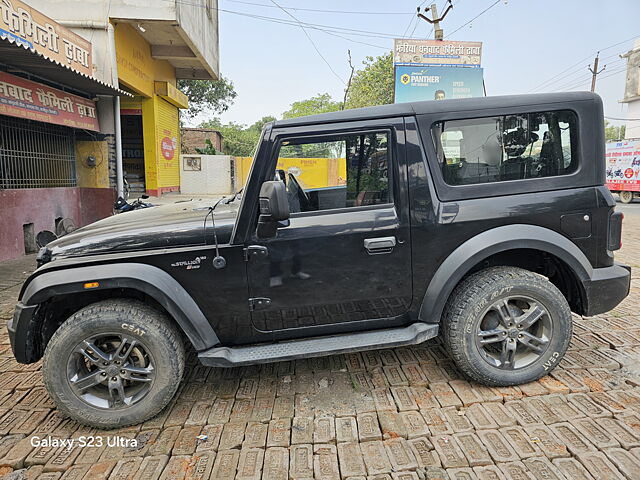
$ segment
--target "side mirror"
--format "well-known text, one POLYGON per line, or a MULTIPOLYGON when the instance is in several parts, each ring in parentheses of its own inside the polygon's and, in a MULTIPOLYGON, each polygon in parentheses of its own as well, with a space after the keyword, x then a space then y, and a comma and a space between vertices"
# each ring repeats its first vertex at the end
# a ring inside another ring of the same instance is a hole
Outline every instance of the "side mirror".
POLYGON ((142 194, 140 198, 142 198, 144 200, 148 199, 149 197, 150 199, 149 195, 145 194, 142 194))
POLYGON ((263 238, 275 236, 279 223, 288 220, 290 215, 285 183, 278 181, 267 181, 261 186, 259 197, 259 204, 260 212, 257 232, 259 237, 263 238))
POLYGON ((286 175, 285 171, 281 169, 277 169, 275 172, 274 180, 278 180, 283 182, 285 185, 286 187, 286 175))

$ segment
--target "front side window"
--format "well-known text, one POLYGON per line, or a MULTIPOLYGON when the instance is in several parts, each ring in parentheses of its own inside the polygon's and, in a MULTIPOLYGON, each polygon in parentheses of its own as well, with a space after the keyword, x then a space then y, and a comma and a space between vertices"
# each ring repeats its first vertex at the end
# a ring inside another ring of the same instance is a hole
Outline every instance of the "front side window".
POLYGON ((450 185, 464 185, 566 175, 576 171, 578 162, 576 151, 577 141, 577 117, 572 111, 555 111, 437 122, 432 129, 438 160, 445 182, 450 185))
POLYGON ((307 138, 282 140, 279 147, 275 178, 285 181, 289 203, 290 212, 305 212, 390 203, 389 165, 390 157, 389 132, 349 134, 311 139, 307 138))

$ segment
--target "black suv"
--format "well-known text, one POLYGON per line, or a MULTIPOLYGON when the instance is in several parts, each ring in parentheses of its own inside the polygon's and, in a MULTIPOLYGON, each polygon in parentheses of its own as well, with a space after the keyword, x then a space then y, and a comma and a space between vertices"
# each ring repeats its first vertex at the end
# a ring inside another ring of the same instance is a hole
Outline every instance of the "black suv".
POLYGON ((185 345, 194 349, 203 365, 228 367, 415 344, 440 334, 455 363, 469 378, 487 385, 511 385, 532 381, 553 370, 569 346, 572 329, 571 313, 594 316, 614 308, 629 292, 630 268, 614 264, 613 251, 621 246, 622 217, 606 187, 603 116, 601 98, 591 93, 567 93, 408 103, 352 110, 273 122, 264 128, 245 191, 210 204, 187 202, 124 213, 98 222, 52 242, 38 253, 39 267, 24 284, 14 316, 8 327, 16 360, 29 364, 44 356, 43 373, 47 389, 61 411, 83 423, 105 428, 129 425, 156 415, 174 397, 185 367, 185 345))

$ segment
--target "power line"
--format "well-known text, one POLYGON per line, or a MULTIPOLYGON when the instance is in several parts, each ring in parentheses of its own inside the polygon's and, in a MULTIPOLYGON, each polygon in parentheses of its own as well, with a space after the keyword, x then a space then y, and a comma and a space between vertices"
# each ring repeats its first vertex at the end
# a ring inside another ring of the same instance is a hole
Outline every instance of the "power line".
MULTIPOLYGON (((579 67, 575 68, 566 69, 562 72, 538 87, 529 91, 541 90, 539 89, 546 90, 551 88, 558 89, 564 88, 556 85, 559 83, 564 86, 575 83, 578 78, 582 79, 579 81, 582 82, 585 74, 583 70, 583 65, 584 61, 581 61, 579 67), (562 74, 562 78, 555 80, 554 79, 562 74), (571 71, 565 74, 569 69, 571 71)), ((612 62, 610 62, 606 65, 611 66, 623 61, 625 59, 620 58, 612 62)), ((619 54, 615 54, 606 58, 611 58, 612 56, 616 56, 619 54)))
MULTIPOLYGON (((570 89, 575 88, 588 81, 591 77, 587 72, 581 71, 579 73, 579 77, 571 78, 565 77, 562 81, 560 86, 556 86, 555 89, 559 90, 570 89)), ((608 66, 617 65, 615 64, 619 63, 625 60, 624 59, 620 59, 609 63, 608 66)), ((622 70, 626 69, 626 65, 622 67, 622 70)), ((601 77, 606 79, 606 76, 601 77)))
MULTIPOLYGON (((557 90, 572 90, 579 87, 584 84, 586 90, 588 90, 586 86, 591 78, 591 74, 587 74, 587 76, 576 82, 574 80, 557 88, 557 90)), ((623 66, 617 70, 610 72, 608 75, 601 77, 601 80, 618 74, 626 71, 627 67, 623 66)))
MULTIPOLYGON (((295 22, 279 18, 234 11, 231 10, 219 9, 220 12, 228 13, 272 22, 297 26, 303 25, 305 28, 318 29, 327 29, 333 31, 337 31, 346 35, 361 36, 375 38, 394 39, 400 36, 396 34, 383 33, 335 26, 329 25, 317 24, 300 21, 295 22)), ((179 3, 185 3, 184 1, 176 0, 179 3)))
MULTIPOLYGON (((414 15, 413 13, 405 12, 381 12, 359 11, 330 10, 284 6, 280 7, 287 10, 301 11, 305 11, 321 13, 355 14, 368 15, 414 15)), ((239 0, 224 0, 230 2, 255 6, 269 8, 277 8, 277 6, 239 0)))
POLYGON ((345 81, 338 75, 331 65, 322 54, 311 37, 298 19, 292 14, 283 8, 274 0, 269 0, 298 23, 308 39, 311 43, 317 53, 328 67, 334 75, 337 78, 345 85, 346 85, 345 81))
POLYGON ((532 92, 538 90, 570 70, 573 69, 579 65, 583 65, 581 64, 587 60, 592 57, 590 55, 580 60, 574 64, 557 74, 540 84, 536 87, 529 91, 532 92))
MULTIPOLYGON (((530 91, 532 92, 540 89, 547 84, 552 81, 559 77, 565 73, 586 61, 591 58, 591 54, 584 58, 580 60, 571 66, 550 78, 539 85, 530 91)), ((630 41, 638 37, 635 35, 632 37, 624 40, 613 44, 599 50, 601 52, 608 50, 622 44, 630 41)), ((614 54, 602 59, 605 60, 619 54, 614 54)))
POLYGON ((609 78, 610 77, 627 71, 627 66, 625 65, 624 67, 616 71, 612 72, 611 72, 607 75, 603 76, 601 79, 609 78))
POLYGON ((500 3, 501 0, 496 0, 496 1, 484 10, 467 22, 459 27, 445 37, 447 38, 451 36, 458 31, 466 26, 471 23, 489 10, 499 3, 500 3))

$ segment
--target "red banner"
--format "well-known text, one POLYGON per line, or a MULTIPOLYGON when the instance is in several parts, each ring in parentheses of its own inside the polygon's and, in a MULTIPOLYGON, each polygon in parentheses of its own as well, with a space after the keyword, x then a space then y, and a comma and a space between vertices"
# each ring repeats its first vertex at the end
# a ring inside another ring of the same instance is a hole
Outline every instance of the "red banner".
POLYGON ((94 101, 15 76, 4 72, 0 72, 0 114, 94 131, 99 131, 99 123, 97 117, 96 106, 94 101))

